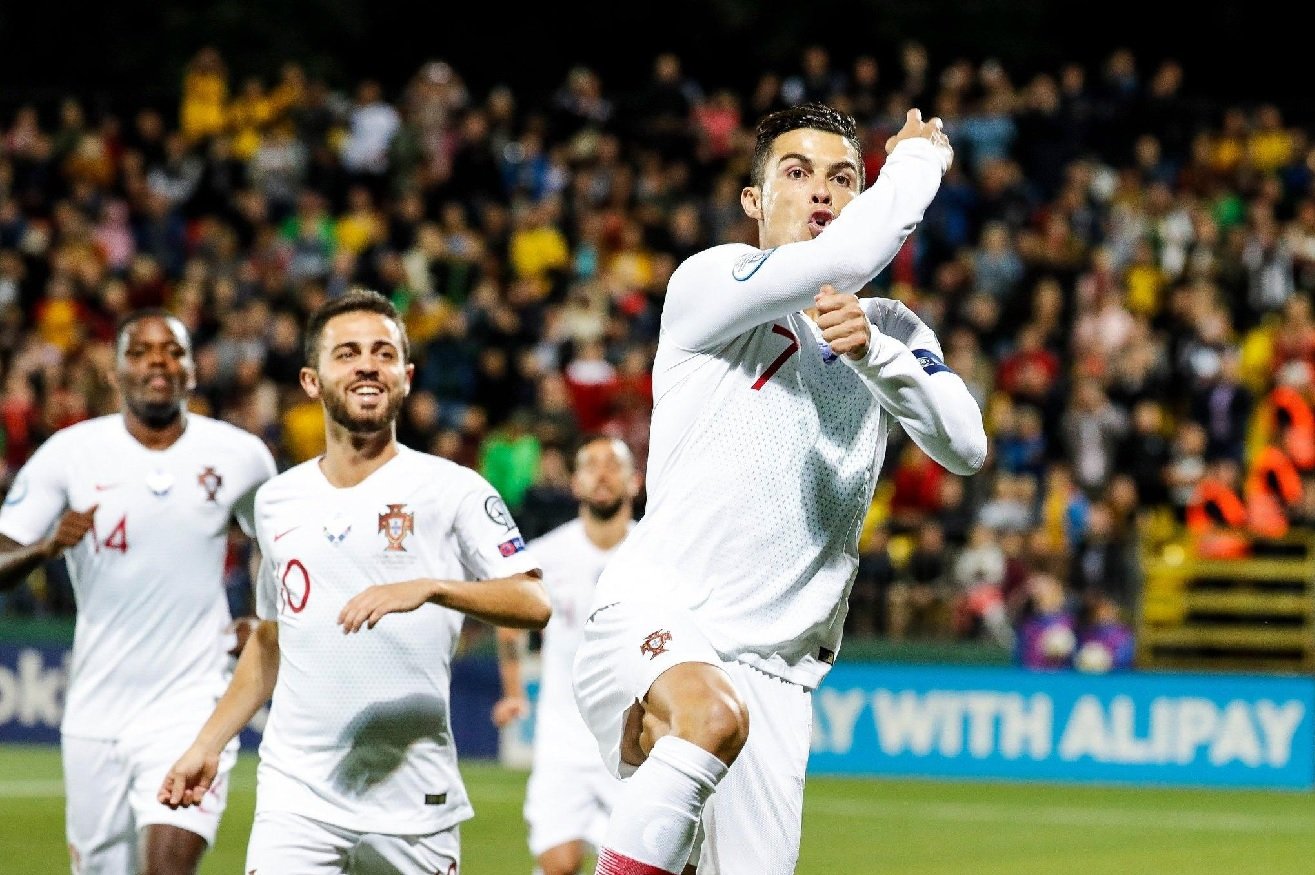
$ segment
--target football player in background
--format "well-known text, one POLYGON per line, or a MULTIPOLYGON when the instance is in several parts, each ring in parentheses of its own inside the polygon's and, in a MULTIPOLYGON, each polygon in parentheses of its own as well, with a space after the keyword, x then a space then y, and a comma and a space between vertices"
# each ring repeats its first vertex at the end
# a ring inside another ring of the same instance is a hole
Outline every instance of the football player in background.
POLYGON ((191 341, 185 326, 167 311, 150 309, 127 315, 116 332, 116 380, 122 401, 122 412, 69 425, 46 440, 20 470, 0 512, 0 586, 15 587, 39 564, 63 555, 73 587, 77 617, 61 736, 66 802, 66 834, 74 871, 84 875, 193 874, 215 834, 227 800, 227 775, 237 756, 236 734, 216 751, 215 774, 196 807, 171 811, 154 800, 179 745, 187 745, 223 691, 227 679, 233 623, 225 597, 223 576, 232 520, 254 535, 254 491, 277 472, 274 458, 262 440, 234 426, 184 409, 195 381, 191 341))
MULTIPOLYGON (((597 435, 583 441, 576 455, 571 485, 579 504, 578 516, 530 542, 529 547, 544 571, 544 585, 552 604, 552 618, 543 632, 534 723, 531 771, 526 790, 524 816, 529 829, 528 843, 537 865, 537 875, 572 875, 580 871, 588 847, 596 853, 620 782, 607 769, 575 703, 571 681, 572 666, 597 581, 610 557, 634 525, 634 502, 642 484, 631 451, 622 440, 597 435)), ((494 707, 493 720, 500 727, 527 713, 528 703, 520 666, 529 634, 519 630, 498 629, 498 655, 504 695, 494 707)))

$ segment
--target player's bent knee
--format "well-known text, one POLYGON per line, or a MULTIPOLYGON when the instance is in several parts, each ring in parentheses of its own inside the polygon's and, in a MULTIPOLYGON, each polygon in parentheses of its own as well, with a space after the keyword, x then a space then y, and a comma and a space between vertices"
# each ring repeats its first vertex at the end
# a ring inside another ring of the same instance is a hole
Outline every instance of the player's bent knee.
POLYGON ((737 757, 747 741, 749 726, 748 709, 736 694, 728 695, 719 691, 712 691, 709 695, 682 708, 673 715, 671 722, 671 733, 708 751, 729 765, 737 757))
POLYGON ((694 710, 673 723, 672 733, 702 747, 729 765, 737 757, 747 741, 748 733, 748 713, 741 703, 733 701, 718 700, 709 703, 704 708, 694 710))
POLYGON ((645 701, 646 711, 645 719, 646 729, 650 718, 667 723, 670 733, 699 746, 729 764, 737 757, 747 740, 749 728, 749 715, 747 707, 727 675, 719 667, 703 663, 687 663, 674 667, 660 676, 650 689, 645 701))

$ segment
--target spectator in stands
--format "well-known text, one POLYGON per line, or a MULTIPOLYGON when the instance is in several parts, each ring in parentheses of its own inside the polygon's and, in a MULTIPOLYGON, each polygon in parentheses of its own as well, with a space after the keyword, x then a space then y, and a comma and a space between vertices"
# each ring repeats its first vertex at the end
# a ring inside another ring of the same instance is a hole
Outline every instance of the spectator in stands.
POLYGON ((1126 671, 1134 667, 1135 645, 1133 629, 1123 620, 1124 611, 1116 600, 1109 596, 1100 596, 1089 605, 1079 619, 1076 647, 1073 658, 1073 664, 1076 669, 1089 673, 1102 673, 1126 671))
POLYGON ((1086 605, 1094 604, 1101 596, 1108 596, 1121 605, 1132 605, 1135 577, 1131 567, 1130 545, 1119 537, 1111 508, 1101 500, 1090 505, 1085 526, 1074 545, 1068 578, 1068 588, 1086 605))
POLYGON ((1023 668, 1050 671, 1070 668, 1077 643, 1075 618, 1067 603, 1067 595, 1061 582, 1051 575, 1036 572, 1028 581, 1026 589, 1028 596, 1026 605, 1020 618, 1015 647, 1015 662, 1023 668))
POLYGON ((950 575, 953 588, 951 603, 955 631, 958 637, 965 639, 987 637, 1007 649, 1012 647, 1014 635, 1007 616, 1003 592, 1006 570, 1006 556, 994 532, 980 523, 973 527, 968 543, 956 558, 950 575))
POLYGON ((913 548, 888 591, 887 607, 889 622, 887 632, 892 639, 897 641, 909 638, 941 638, 949 636, 949 568, 943 531, 937 521, 928 519, 918 526, 913 548))
MULTIPOLYGON (((664 279, 685 256, 714 243, 753 238, 735 198, 748 156, 745 119, 782 102, 782 75, 758 70, 744 83, 694 81, 681 57, 654 56, 652 78, 616 97, 595 70, 570 70, 557 97, 507 79, 481 93, 447 60, 427 59, 392 101, 379 88, 360 101, 287 58, 232 80, 224 56, 206 47, 187 63, 177 113, 129 100, 109 111, 85 94, 61 94, 0 110, 0 430, 10 475, 57 424, 114 407, 96 373, 107 327, 132 306, 169 306, 194 333, 200 384, 192 402, 224 419, 267 430, 283 465, 318 454, 323 422, 289 387, 302 322, 316 300, 377 281, 405 307, 416 350, 416 389, 435 396, 439 423, 427 445, 473 465, 515 407, 530 407, 544 457, 588 422, 630 440, 642 459, 651 354, 664 279), (700 143, 661 158, 635 128, 659 102, 664 126, 700 143)), ((1108 68, 1067 59, 1022 81, 1014 106, 1001 113, 1018 70, 991 61, 935 63, 926 45, 900 45, 889 71, 868 57, 827 57, 828 71, 854 70, 841 99, 863 107, 865 142, 881 144, 911 101, 930 106, 938 88, 954 92, 967 139, 916 237, 875 293, 901 297, 939 332, 947 357, 984 409, 1024 411, 999 419, 990 469, 962 484, 915 465, 892 497, 892 557, 924 518, 939 518, 947 546, 956 547, 974 521, 1000 526, 1001 543, 1037 540, 1020 556, 1065 578, 1084 506, 1128 501, 1114 472, 1130 474, 1140 517, 1183 521, 1208 459, 1229 455, 1248 475, 1266 446, 1280 447, 1305 482, 1315 469, 1310 296, 1315 290, 1315 219, 1305 133, 1289 106, 1231 105, 1189 94, 1182 65, 1167 59, 1141 77, 1135 57, 1107 53, 1108 68), (1109 461, 1099 417, 1064 417, 1092 386, 1130 426, 1109 461), (971 131, 975 123, 1009 120, 1019 133, 1004 152, 971 131), (1068 481, 1021 487, 1057 462, 1067 464, 1068 481)), ((1281 496, 1281 478, 1270 465, 1268 493, 1236 488, 1251 521, 1255 495, 1281 496)), ((1286 524, 1309 525, 1312 490, 1304 483, 1286 524)), ((870 179, 886 156, 876 146, 868 150, 870 179)))
POLYGON ((899 460, 890 476, 893 487, 889 505, 891 531, 897 534, 915 531, 925 522, 934 517, 941 508, 939 484, 947 472, 912 441, 907 441, 899 455, 899 460))
POLYGON ((1117 450, 1118 469, 1132 476, 1137 493, 1146 504, 1153 506, 1167 505, 1169 496, 1166 473, 1171 453, 1170 443, 1165 433, 1164 410, 1155 400, 1146 399, 1138 403, 1132 410, 1131 427, 1117 450))
POLYGON ((356 89, 355 104, 350 113, 346 135, 342 140, 341 157, 342 167, 350 178, 362 184, 377 194, 384 193, 386 175, 389 169, 389 149, 401 126, 400 115, 395 107, 385 101, 380 82, 368 79, 361 82, 356 89))

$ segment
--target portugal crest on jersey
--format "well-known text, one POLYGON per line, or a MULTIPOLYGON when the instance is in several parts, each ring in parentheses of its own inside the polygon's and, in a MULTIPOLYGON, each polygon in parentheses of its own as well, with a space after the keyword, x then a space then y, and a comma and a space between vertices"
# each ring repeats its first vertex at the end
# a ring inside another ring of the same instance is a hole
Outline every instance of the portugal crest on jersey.
POLYGON ((222 486, 223 482, 222 476, 217 472, 213 466, 206 466, 198 475, 197 479, 199 484, 206 492, 207 501, 212 502, 217 502, 217 493, 222 486))
POLYGON ((405 504, 388 504, 388 512, 379 514, 379 532, 384 534, 388 542, 387 551, 406 552, 403 542, 406 536, 414 531, 414 513, 404 512, 405 504))

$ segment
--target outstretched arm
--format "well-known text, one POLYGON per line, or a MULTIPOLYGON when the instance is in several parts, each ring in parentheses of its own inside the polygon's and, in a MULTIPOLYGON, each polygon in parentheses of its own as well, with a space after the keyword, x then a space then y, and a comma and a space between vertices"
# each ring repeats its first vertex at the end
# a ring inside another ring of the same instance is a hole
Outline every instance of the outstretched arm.
POLYGON ((158 801, 172 809, 200 804, 217 774, 220 754, 228 743, 271 697, 277 678, 279 662, 278 627, 276 621, 266 620, 260 623, 242 650, 228 688, 190 747, 172 766, 157 794, 158 801))
POLYGON ((550 603, 541 582, 541 572, 534 570, 501 578, 471 581, 420 579, 368 587, 348 601, 337 619, 346 634, 364 628, 373 628, 386 614, 410 612, 429 602, 453 609, 493 625, 520 629, 544 628, 551 614, 550 603))
POLYGON ((671 276, 663 315, 663 329, 683 350, 702 351, 724 342, 753 327, 809 307, 821 284, 830 284, 844 292, 857 292, 891 262, 934 198, 953 153, 936 126, 925 122, 911 110, 906 135, 894 143, 889 157, 874 184, 852 201, 818 237, 764 251, 745 245, 728 244, 706 250, 684 261, 671 276))

